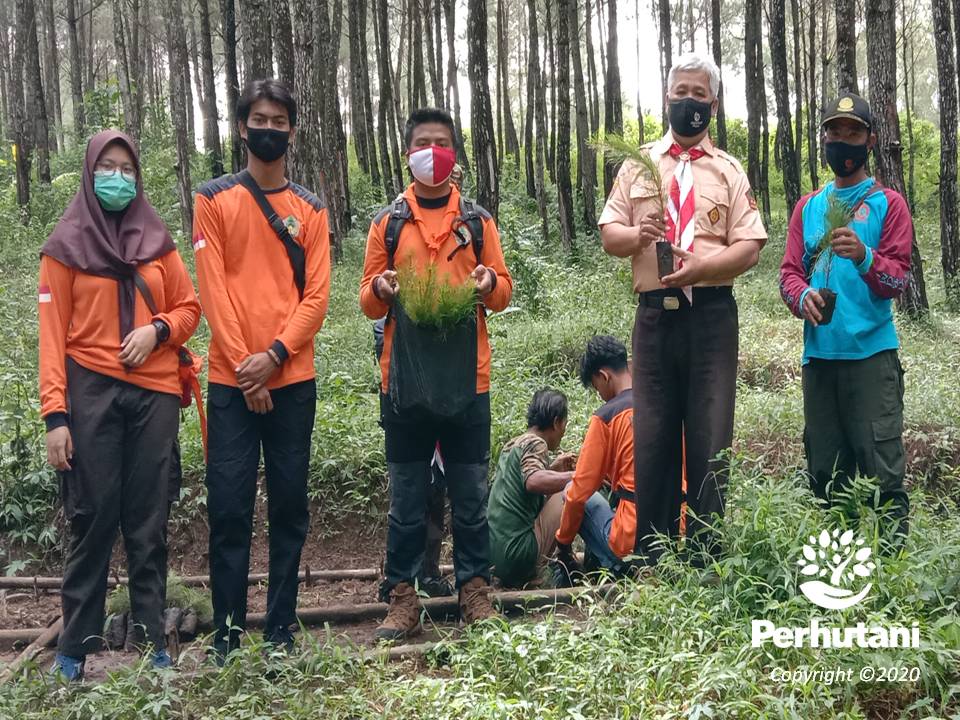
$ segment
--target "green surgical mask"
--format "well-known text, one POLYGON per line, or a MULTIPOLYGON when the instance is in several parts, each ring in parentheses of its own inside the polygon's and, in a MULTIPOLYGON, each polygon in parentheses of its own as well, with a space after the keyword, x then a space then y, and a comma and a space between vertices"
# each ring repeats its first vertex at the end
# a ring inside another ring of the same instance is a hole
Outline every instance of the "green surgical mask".
POLYGON ((96 172, 94 178, 94 192, 103 208, 109 211, 120 211, 126 208, 136 196, 137 189, 135 180, 131 180, 118 171, 109 171, 107 172, 96 172))

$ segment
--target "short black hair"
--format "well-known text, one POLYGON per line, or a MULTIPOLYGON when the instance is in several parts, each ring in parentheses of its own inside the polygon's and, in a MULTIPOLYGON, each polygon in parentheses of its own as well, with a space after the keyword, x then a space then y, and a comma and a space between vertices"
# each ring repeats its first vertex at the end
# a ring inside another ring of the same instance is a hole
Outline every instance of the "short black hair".
POLYGON ((581 358, 579 370, 580 380, 584 387, 590 387, 594 375, 604 368, 617 372, 627 369, 627 350, 623 343, 609 335, 596 335, 589 340, 585 352, 581 358))
POLYGON ((457 138, 455 125, 452 117, 448 111, 444 109, 430 107, 414 109, 406 120, 404 131, 404 146, 409 149, 414 129, 421 124, 432 123, 437 123, 446 126, 450 131, 452 141, 456 146, 457 138))
POLYGON ((527 409, 527 428, 535 427, 541 430, 551 429, 556 422, 566 420, 568 416, 568 404, 566 396, 561 392, 548 388, 543 388, 535 393, 527 409))
POLYGON ((290 89, 286 83, 276 79, 253 80, 246 85, 237 105, 236 116, 237 120, 246 123, 252 107, 257 101, 266 100, 283 105, 288 111, 290 126, 294 127, 297 123, 297 104, 290 89))

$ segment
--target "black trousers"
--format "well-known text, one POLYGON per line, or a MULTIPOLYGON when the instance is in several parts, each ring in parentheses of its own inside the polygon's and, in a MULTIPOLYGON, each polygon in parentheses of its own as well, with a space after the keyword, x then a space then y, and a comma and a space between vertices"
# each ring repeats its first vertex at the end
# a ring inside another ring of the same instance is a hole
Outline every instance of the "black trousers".
POLYGON ((166 531, 170 466, 179 420, 178 396, 151 391, 89 370, 67 359, 67 389, 74 454, 71 470, 60 474, 61 491, 69 538, 62 585, 62 612, 64 624, 59 641, 59 652, 77 658, 100 649, 104 626, 104 611, 109 563, 118 528, 122 534, 127 558, 132 619, 141 629, 140 637, 159 649, 164 647, 163 614, 165 608, 167 563, 166 531))
POLYGON ((311 440, 316 408, 316 383, 310 380, 270 391, 274 409, 264 416, 248 411, 241 391, 235 387, 211 383, 208 389, 208 423, 207 506, 210 530, 209 553, 216 643, 236 645, 246 622, 249 559, 261 445, 263 449, 269 521, 269 578, 265 635, 269 638, 272 633, 295 623, 300 559, 309 524, 307 485, 311 440))
POLYGON ((906 469, 905 451, 902 440, 904 396, 903 370, 896 350, 887 350, 861 360, 837 360, 811 359, 802 369, 805 423, 804 440, 811 486, 817 497, 829 503, 835 502, 835 491, 846 486, 858 471, 862 476, 877 478, 879 488, 878 505, 892 504, 891 533, 900 536, 891 538, 896 546, 908 532, 909 499, 903 483, 906 469))
POLYGON ((390 480, 390 502, 385 573, 387 588, 402 582, 412 582, 421 575, 428 532, 427 511, 432 491, 430 462, 439 441, 444 462, 446 486, 451 506, 455 574, 458 587, 475 577, 489 578, 490 558, 487 516, 488 472, 490 449, 490 414, 489 393, 480 394, 462 415, 451 420, 416 411, 396 413, 388 397, 381 396, 381 423, 385 431, 386 455, 390 480))
POLYGON ((678 536, 682 493, 683 441, 686 445, 687 489, 686 501, 692 516, 688 517, 687 530, 695 563, 702 550, 714 555, 719 551, 713 533, 706 527, 712 514, 722 515, 729 468, 728 450, 732 445, 738 352, 738 309, 731 288, 695 288, 692 308, 680 290, 664 290, 640 295, 633 335, 633 380, 637 531, 636 553, 648 563, 655 563, 661 553, 650 533, 678 536), (674 298, 666 303, 680 306, 676 310, 663 309, 663 298, 674 298))

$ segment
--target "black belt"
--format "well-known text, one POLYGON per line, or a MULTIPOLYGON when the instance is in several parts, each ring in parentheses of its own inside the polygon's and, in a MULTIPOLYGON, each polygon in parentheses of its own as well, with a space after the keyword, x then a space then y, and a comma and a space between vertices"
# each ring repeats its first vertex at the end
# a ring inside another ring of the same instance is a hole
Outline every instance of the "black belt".
MULTIPOLYGON (((665 289, 638 293, 638 304, 643 306, 671 311, 682 309, 687 309, 691 307, 682 289, 672 289, 665 289)), ((701 304, 732 297, 732 286, 710 286, 706 287, 692 287, 693 292, 694 304, 701 304)))
POLYGON ((612 492, 611 496, 619 501, 623 501, 624 500, 635 503, 636 501, 635 494, 633 491, 629 491, 624 488, 620 487, 612 492))

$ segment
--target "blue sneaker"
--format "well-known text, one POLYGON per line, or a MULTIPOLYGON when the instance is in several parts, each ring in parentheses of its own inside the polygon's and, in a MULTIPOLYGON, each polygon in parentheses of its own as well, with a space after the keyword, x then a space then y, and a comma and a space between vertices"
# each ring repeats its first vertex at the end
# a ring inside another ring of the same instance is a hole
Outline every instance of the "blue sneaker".
POLYGON ((167 669, 173 667, 173 661, 167 650, 161 650, 152 654, 151 659, 152 667, 155 669, 167 669))
POLYGON ((51 670, 51 674, 58 675, 68 682, 79 682, 83 679, 85 657, 76 658, 58 653, 55 658, 55 662, 51 670))

